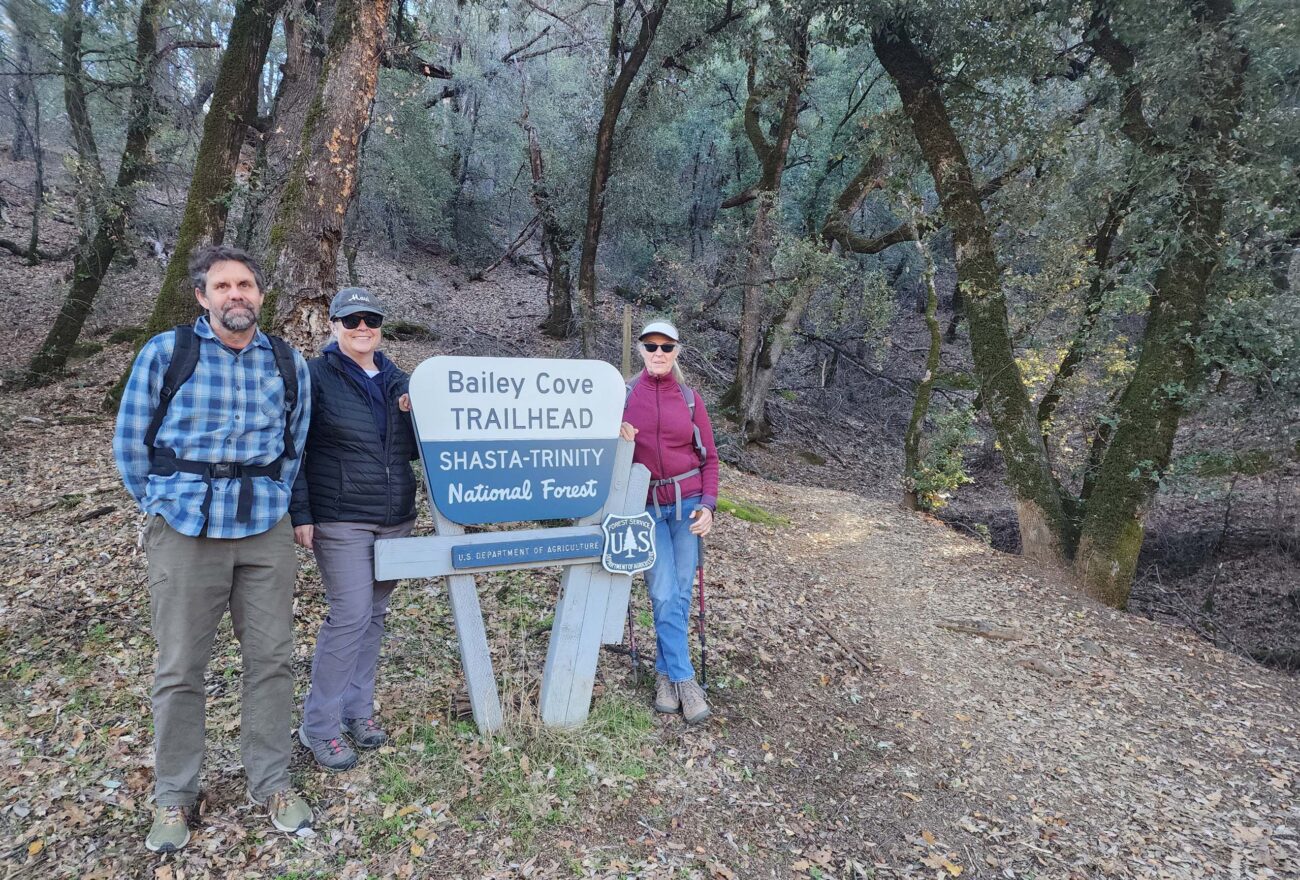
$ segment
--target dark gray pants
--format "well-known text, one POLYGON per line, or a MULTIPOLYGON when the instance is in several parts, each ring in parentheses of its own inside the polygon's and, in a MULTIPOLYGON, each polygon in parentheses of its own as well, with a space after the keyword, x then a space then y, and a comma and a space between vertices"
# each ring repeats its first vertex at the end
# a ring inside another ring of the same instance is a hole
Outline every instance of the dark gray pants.
POLYGON ((251 796, 260 801, 290 787, 292 675, 292 599, 296 569, 292 530, 288 516, 266 532, 237 540, 185 536, 174 530, 161 516, 152 515, 145 530, 153 631, 158 644, 158 662, 152 696, 155 739, 155 795, 157 804, 190 806, 197 800, 205 737, 205 674, 220 621, 229 607, 242 658, 240 751, 251 796))
POLYGON ((390 527, 352 521, 315 524, 313 547, 331 611, 318 634, 313 661, 311 688, 304 705, 303 725, 309 738, 329 740, 339 735, 344 718, 369 718, 373 713, 375 681, 388 600, 397 581, 376 581, 374 574, 374 540, 409 536, 414 520, 390 527))

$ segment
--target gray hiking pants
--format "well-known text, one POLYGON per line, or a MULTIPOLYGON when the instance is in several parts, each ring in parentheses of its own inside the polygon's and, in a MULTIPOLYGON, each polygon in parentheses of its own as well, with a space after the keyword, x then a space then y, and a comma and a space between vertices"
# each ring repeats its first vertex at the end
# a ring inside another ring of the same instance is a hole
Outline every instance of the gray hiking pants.
POLYGON ((331 610, 318 635, 313 659, 311 687, 303 709, 303 726, 309 738, 326 740, 338 737, 344 718, 369 718, 373 713, 375 681, 388 600, 397 581, 376 581, 374 574, 374 540, 409 536, 414 524, 413 520, 393 526, 354 522, 319 523, 314 526, 313 548, 331 610))
POLYGON ((267 532, 239 539, 218 539, 180 535, 159 515, 151 515, 145 529, 153 633, 158 645, 158 661, 152 696, 155 740, 155 795, 158 805, 193 806, 198 796, 205 735, 205 676, 219 624, 228 607, 242 656, 240 751, 250 794, 259 801, 290 787, 292 675, 292 600, 296 569, 292 529, 287 515, 267 532))

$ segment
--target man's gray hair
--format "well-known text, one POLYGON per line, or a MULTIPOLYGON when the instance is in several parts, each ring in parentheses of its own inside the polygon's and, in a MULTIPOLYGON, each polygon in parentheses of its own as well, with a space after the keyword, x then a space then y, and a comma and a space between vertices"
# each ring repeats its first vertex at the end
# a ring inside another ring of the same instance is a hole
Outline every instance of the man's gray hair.
POLYGON ((188 263, 188 271, 194 285, 198 290, 206 292, 206 274, 215 263, 223 261, 233 261, 242 263, 253 273, 259 292, 266 293, 266 286, 263 272, 257 261, 243 249, 222 245, 212 245, 195 250, 188 263))

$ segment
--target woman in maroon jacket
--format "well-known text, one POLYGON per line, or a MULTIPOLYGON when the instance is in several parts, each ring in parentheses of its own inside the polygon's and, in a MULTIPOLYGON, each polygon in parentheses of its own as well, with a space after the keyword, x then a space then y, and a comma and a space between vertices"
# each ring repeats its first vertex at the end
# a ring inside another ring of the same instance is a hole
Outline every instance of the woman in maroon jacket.
POLYGON ((689 654, 689 614, 700 540, 711 530, 718 491, 718 458, 708 414, 700 397, 682 381, 676 362, 680 351, 678 330, 668 321, 654 321, 641 331, 639 349, 645 368, 632 382, 626 403, 621 437, 635 441, 634 461, 645 465, 652 475, 647 511, 654 519, 655 564, 645 575, 652 603, 657 642, 655 710, 672 714, 680 710, 688 723, 698 723, 708 718, 711 712, 696 678, 689 654))

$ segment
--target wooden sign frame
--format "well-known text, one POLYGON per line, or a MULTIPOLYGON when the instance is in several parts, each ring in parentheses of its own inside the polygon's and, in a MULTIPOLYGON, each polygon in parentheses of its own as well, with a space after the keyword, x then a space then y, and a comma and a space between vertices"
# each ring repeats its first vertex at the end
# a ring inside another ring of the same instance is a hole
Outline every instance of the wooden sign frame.
POLYGON ((498 570, 527 569, 563 565, 564 569, 541 685, 540 712, 544 725, 570 728, 583 724, 589 713, 600 646, 621 642, 630 595, 632 575, 608 573, 600 563, 600 555, 560 560, 493 564, 466 570, 453 567, 452 547, 473 544, 602 534, 600 524, 608 513, 628 515, 643 512, 651 478, 647 467, 632 462, 634 443, 620 440, 616 448, 611 491, 601 509, 567 527, 467 534, 464 527, 448 519, 432 506, 436 536, 379 540, 375 544, 375 570, 377 579, 445 577, 473 714, 480 733, 490 733, 501 728, 503 716, 475 578, 476 573, 498 570))

